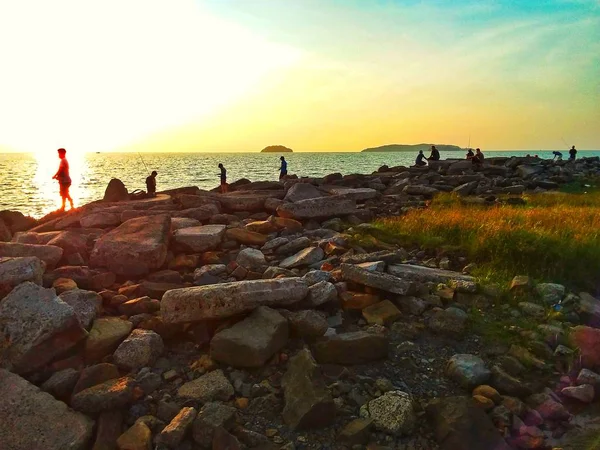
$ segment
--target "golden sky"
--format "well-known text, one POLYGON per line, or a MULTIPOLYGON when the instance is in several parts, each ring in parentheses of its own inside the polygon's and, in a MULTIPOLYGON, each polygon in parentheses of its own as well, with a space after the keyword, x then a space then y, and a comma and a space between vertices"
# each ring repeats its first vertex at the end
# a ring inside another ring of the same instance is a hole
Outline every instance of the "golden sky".
POLYGON ((297 151, 351 151, 392 143, 444 143, 466 146, 471 135, 471 144, 485 149, 553 149, 575 144, 579 149, 600 149, 600 4, 599 0, 490 1, 292 0, 108 0, 100 2, 88 0, 18 1, 0 0, 0 151, 45 151, 63 147, 72 152, 115 151, 257 151, 270 144, 283 144, 297 151))

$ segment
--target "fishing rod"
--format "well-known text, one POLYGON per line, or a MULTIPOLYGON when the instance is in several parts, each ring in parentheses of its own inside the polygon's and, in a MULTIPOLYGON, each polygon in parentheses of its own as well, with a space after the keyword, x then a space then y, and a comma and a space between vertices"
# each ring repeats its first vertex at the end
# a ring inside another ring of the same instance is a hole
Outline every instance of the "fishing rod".
POLYGON ((138 155, 145 168, 148 173, 149 171, 149 170, 145 162, 142 157, 140 152, 137 152, 138 155))

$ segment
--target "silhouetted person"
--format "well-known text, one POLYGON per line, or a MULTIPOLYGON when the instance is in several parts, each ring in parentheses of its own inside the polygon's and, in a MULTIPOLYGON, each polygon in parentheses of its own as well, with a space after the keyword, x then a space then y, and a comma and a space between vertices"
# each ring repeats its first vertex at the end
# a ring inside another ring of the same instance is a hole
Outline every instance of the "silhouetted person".
POLYGON ((569 151, 569 160, 574 160, 576 159, 577 151, 575 147, 576 146, 572 146, 572 147, 569 151))
POLYGON ((226 193, 228 189, 227 186, 227 173, 226 169, 221 162, 220 164, 219 162, 218 166, 220 170, 220 183, 221 193, 226 193))
POLYGON ((284 178, 287 174, 287 163, 284 157, 282 155, 280 158, 281 163, 280 170, 280 174, 279 178, 280 180, 284 178))
POLYGON ((419 150, 419 152, 415 162, 415 166, 417 166, 421 167, 427 165, 426 160, 425 162, 425 157, 422 150, 419 150))
POLYGON ((472 159, 473 164, 482 165, 484 161, 484 155, 479 148, 477 148, 474 156, 472 159))
POLYGON ((431 148, 431 153, 428 159, 430 161, 439 161, 440 159, 440 154, 438 150, 436 148, 434 144, 431 148))
POLYGON ((553 160, 561 161, 563 157, 563 154, 561 152, 557 151, 553 151, 553 156, 554 154, 553 160))
POLYGON ((466 158, 467 160, 471 160, 474 156, 474 152, 469 147, 467 154, 466 153, 466 158))
POLYGON ((150 176, 149 175, 146 179, 147 194, 151 197, 155 197, 156 195, 156 180, 157 172, 153 171, 150 176))
POLYGON ((67 200, 69 201, 71 209, 75 208, 74 207, 72 198, 70 196, 69 189, 71 185, 71 180, 69 172, 69 166, 68 162, 66 158, 66 151, 63 147, 57 150, 60 161, 59 167, 57 172, 52 178, 58 180, 60 188, 60 195, 62 200, 62 204, 61 211, 65 211, 65 205, 67 200))

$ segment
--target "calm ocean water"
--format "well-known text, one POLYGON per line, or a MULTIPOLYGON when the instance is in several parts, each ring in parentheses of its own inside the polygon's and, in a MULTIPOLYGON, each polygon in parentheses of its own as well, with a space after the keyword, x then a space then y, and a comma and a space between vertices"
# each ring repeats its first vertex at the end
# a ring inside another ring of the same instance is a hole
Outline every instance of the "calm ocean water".
MULTIPOLYGON (((148 153, 140 155, 135 153, 102 153, 98 154, 67 154, 70 165, 73 182, 71 193, 77 206, 102 197, 107 184, 112 177, 121 179, 130 191, 137 189, 145 189, 145 179, 151 170, 157 170, 159 174, 157 180, 158 190, 194 185, 207 189, 216 187, 219 181, 217 163, 222 162, 227 169, 229 182, 242 178, 253 180, 278 180, 279 154, 241 153, 218 154, 214 153, 148 153)), ((13 209, 37 217, 56 209, 60 204, 57 182, 51 179, 58 166, 58 160, 54 151, 46 155, 22 154, 0 154, 0 210, 13 209)), ((294 153, 285 155, 288 162, 288 172, 300 176, 322 176, 334 172, 349 173, 371 173, 383 165, 413 165, 416 154, 403 152, 388 153, 294 153)), ((495 152, 487 151, 485 156, 523 156, 530 152, 495 152)), ((464 158, 464 152, 442 152, 442 158, 464 158)), ((578 156, 600 156, 600 151, 580 151, 578 156)), ((552 158, 552 151, 538 151, 540 158, 552 158)))

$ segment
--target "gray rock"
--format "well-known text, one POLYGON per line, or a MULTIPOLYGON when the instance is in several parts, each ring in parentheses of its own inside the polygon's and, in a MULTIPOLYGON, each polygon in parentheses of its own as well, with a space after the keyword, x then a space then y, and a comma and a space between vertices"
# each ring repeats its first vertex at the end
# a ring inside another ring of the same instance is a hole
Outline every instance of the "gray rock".
POLYGON ((102 297, 95 292, 78 289, 73 289, 75 290, 66 291, 59 295, 59 299, 63 301, 72 307, 82 328, 89 329, 91 326, 93 321, 101 311, 102 307, 102 297))
POLYGON ((38 449, 49 450, 84 450, 88 448, 93 432, 93 421, 83 415, 73 411, 62 402, 55 400, 50 394, 43 392, 36 387, 17 375, 0 368, 0 436, 0 448, 8 450, 34 450, 38 449))
POLYGON ((45 268, 45 264, 38 257, 0 257, 0 299, 16 286, 23 282, 28 281, 41 285, 45 268))
POLYGON ((23 244, 11 242, 0 242, 0 257, 36 257, 45 263, 47 268, 54 268, 63 256, 63 249, 59 247, 50 245, 23 244))
POLYGON ((479 181, 473 181, 462 184, 453 189, 453 193, 454 192, 461 196, 466 196, 471 194, 477 187, 479 183, 479 181))
POLYGON ((208 220, 215 215, 220 213, 220 208, 217 204, 213 203, 209 203, 204 205, 192 208, 185 209, 174 213, 173 217, 180 217, 194 219, 200 221, 200 222, 208 220))
POLYGON ((276 250, 277 248, 289 243, 290 242, 288 238, 282 237, 277 237, 266 242, 261 248, 261 250, 267 252, 276 250))
POLYGON ((456 337, 461 336, 465 331, 468 318, 467 314, 458 308, 450 307, 444 310, 436 310, 430 318, 427 324, 430 330, 436 333, 456 337))
POLYGON ((313 310, 304 310, 300 311, 290 312, 286 314, 292 333, 297 336, 310 339, 320 337, 324 335, 328 328, 328 323, 323 313, 313 310))
POLYGON ((311 242, 309 238, 302 236, 278 247, 274 252, 278 255, 287 255, 295 253, 310 246, 311 242))
POLYGON ((526 400, 527 404, 538 412, 544 420, 551 420, 556 421, 567 420, 570 418, 570 414, 564 406, 557 399, 557 397, 545 392, 530 395, 526 400))
POLYGON ((285 405, 283 412, 283 418, 287 425, 294 429, 304 429, 328 426, 334 421, 336 409, 333 399, 326 387, 317 365, 308 349, 303 349, 290 359, 287 370, 282 379, 282 386, 284 391, 285 405))
POLYGON ((355 213, 356 209, 356 202, 343 196, 330 196, 325 197, 302 200, 292 203, 283 203, 277 209, 277 214, 282 217, 293 218, 298 220, 324 218, 329 218, 339 216, 343 216, 355 213))
POLYGON ((460 273, 447 270, 407 264, 396 264, 388 266, 387 272, 395 276, 404 280, 422 283, 430 282, 447 284, 453 281, 475 282, 475 279, 471 276, 460 273))
POLYGON ((327 281, 321 281, 309 287, 308 297, 307 295, 306 302, 307 306, 312 307, 316 307, 335 300, 338 295, 336 287, 331 283, 327 281))
POLYGON ((94 212, 84 215, 80 220, 81 227, 86 228, 102 228, 115 227, 121 224, 120 216, 118 213, 100 212, 94 212))
POLYGON ((336 335, 326 336, 314 344, 314 356, 319 363, 343 364, 362 364, 381 359, 386 358, 388 353, 388 339, 381 335, 360 331, 336 335))
POLYGON ((587 384, 595 385, 596 386, 600 386, 600 375, 588 369, 584 368, 579 373, 576 381, 578 385, 587 384))
POLYGON ((181 323, 216 318, 224 318, 254 310, 259 306, 284 306, 291 305, 304 299, 308 293, 308 286, 299 278, 287 278, 283 279, 255 280, 170 290, 165 293, 161 302, 161 311, 163 320, 168 323, 181 323))
POLYGON ((275 310, 267 307, 258 307, 250 316, 232 326, 217 333, 211 341, 210 346, 211 358, 234 367, 260 367, 282 348, 286 345, 289 335, 289 329, 287 320, 275 310))
POLYGON ((493 366, 491 370, 492 374, 492 377, 489 384, 496 389, 502 394, 517 397, 525 397, 531 394, 532 392, 531 388, 515 377, 506 373, 503 369, 498 366, 493 366))
POLYGON ((113 356, 114 363, 122 369, 131 370, 153 365, 164 351, 164 345, 161 336, 153 331, 141 329, 135 329, 118 347, 113 356))
POLYGON ((402 295, 406 295, 408 293, 412 286, 411 282, 405 281, 392 275, 375 272, 371 272, 355 265, 347 264, 341 264, 341 270, 342 276, 344 280, 379 289, 384 291, 402 295))
POLYGON ((307 286, 312 286, 320 282, 325 281, 331 281, 332 278, 330 273, 326 271, 320 270, 311 270, 301 278, 309 285, 307 286))
POLYGON ((288 269, 305 266, 309 266, 318 262, 322 260, 324 256, 323 250, 319 247, 310 247, 302 250, 296 254, 285 259, 280 263, 280 267, 288 269))
POLYGON ((536 291, 541 297, 545 304, 552 305, 557 303, 562 300, 565 294, 565 288, 563 285, 551 283, 541 283, 536 286, 536 291))
POLYGON ((42 390, 51 394, 59 400, 68 401, 79 378, 79 372, 74 369, 68 368, 55 373, 47 380, 42 384, 41 388, 42 390))
POLYGON ((545 308, 537 304, 530 302, 519 302, 518 307, 525 315, 538 318, 544 318, 546 314, 545 308))
POLYGON ((591 295, 582 291, 579 295, 579 301, 577 305, 577 312, 583 320, 587 323, 597 326, 600 322, 600 301, 591 295))
POLYGON ((243 267, 249 270, 257 270, 267 266, 264 254, 259 250, 251 248, 246 248, 241 250, 236 258, 236 262, 243 267))
POLYGON ((90 265, 94 267, 105 267, 117 275, 128 276, 140 276, 161 268, 166 260, 171 222, 170 217, 165 214, 128 220, 117 228, 107 233, 98 239, 90 256, 90 265))
POLYGON ((323 193, 320 192, 316 187, 311 184, 305 183, 294 183, 287 192, 283 200, 286 202, 298 202, 298 201, 316 198, 323 197, 323 193))
POLYGON ((452 357, 447 364, 446 371, 447 375, 459 384, 466 389, 472 389, 479 385, 485 384, 489 379, 491 375, 490 371, 486 366, 484 361, 477 356, 468 354, 457 354, 452 357))
POLYGON ((366 200, 372 199, 377 197, 378 193, 375 189, 369 188, 355 188, 335 187, 325 189, 330 193, 330 194, 347 198, 353 200, 357 202, 363 202, 366 200))
POLYGON ((72 307, 61 300, 56 296, 54 289, 45 289, 31 282, 25 282, 16 287, 0 304, 0 341, 5 342, 0 348, 0 365, 18 373, 25 373, 35 371, 65 352, 87 336, 86 331, 82 328, 72 307))
POLYGON ((90 414, 96 414, 105 411, 121 408, 131 403, 134 397, 134 380, 128 376, 122 378, 112 379, 82 390, 74 394, 71 400, 71 407, 76 410, 90 414))
POLYGON ((418 195, 426 197, 430 197, 438 193, 440 191, 433 187, 421 185, 407 185, 403 190, 404 193, 411 195, 418 195))
POLYGON ((595 390, 593 386, 589 384, 581 384, 583 385, 566 387, 561 390, 561 394, 567 397, 575 399, 580 401, 584 403, 589 403, 593 402, 595 395, 595 390))
POLYGON ((203 225, 205 226, 192 227, 176 230, 173 234, 173 240, 176 245, 188 251, 195 252, 202 252, 217 248, 221 243, 226 230, 226 225, 203 225))
POLYGON ((221 370, 215 370, 204 375, 192 381, 186 383, 179 388, 178 393, 179 397, 198 401, 202 403, 218 400, 223 401, 228 401, 234 394, 234 388, 221 370))
POLYGON ((401 391, 389 391, 383 395, 367 403, 360 408, 360 415, 364 418, 371 418, 376 429, 394 435, 410 435, 414 430, 416 423, 416 415, 414 411, 414 401, 410 395, 401 391))
POLYGON ((235 422, 236 408, 218 403, 207 403, 202 408, 193 424, 193 438, 195 442, 206 448, 211 446, 215 432, 218 428, 222 428, 228 430, 234 426, 235 422))

